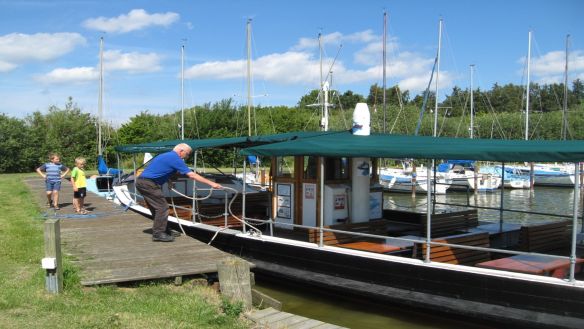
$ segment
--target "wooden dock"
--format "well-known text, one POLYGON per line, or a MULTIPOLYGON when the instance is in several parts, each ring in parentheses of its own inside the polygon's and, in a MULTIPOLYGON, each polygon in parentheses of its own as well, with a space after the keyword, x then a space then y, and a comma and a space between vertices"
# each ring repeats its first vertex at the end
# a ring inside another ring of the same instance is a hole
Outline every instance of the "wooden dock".
POLYGON ((175 278, 191 275, 217 273, 217 262, 233 257, 233 256, 188 236, 180 236, 172 243, 153 242, 151 234, 152 220, 141 215, 125 209, 102 197, 89 193, 85 200, 86 208, 92 212, 87 215, 75 214, 72 204, 72 188, 70 183, 63 180, 60 195, 61 210, 56 211, 45 206, 46 202, 43 178, 25 180, 35 196, 47 218, 60 218, 62 248, 64 253, 73 259, 80 270, 81 284, 86 286, 154 279, 175 278))
POLYGON ((272 308, 268 308, 261 310, 257 310, 245 315, 247 316, 245 317, 254 322, 262 328, 279 329, 347 329, 347 328, 331 324, 308 318, 281 311, 278 311, 272 308))

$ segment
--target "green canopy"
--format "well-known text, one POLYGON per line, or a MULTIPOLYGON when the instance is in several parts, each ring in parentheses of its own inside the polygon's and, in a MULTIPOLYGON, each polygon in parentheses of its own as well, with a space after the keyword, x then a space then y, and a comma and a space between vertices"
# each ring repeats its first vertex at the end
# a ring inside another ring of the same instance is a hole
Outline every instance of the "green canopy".
POLYGON ((283 133, 270 135, 237 137, 225 138, 197 139, 193 139, 181 140, 179 139, 147 143, 124 145, 116 146, 115 151, 122 153, 143 153, 147 152, 154 153, 160 153, 170 151, 178 144, 185 143, 192 147, 193 150, 205 148, 224 148, 237 147, 241 148, 270 143, 278 142, 300 138, 304 138, 326 134, 331 132, 292 132, 290 133, 283 133))
POLYGON ((348 131, 329 133, 242 149, 240 153, 244 155, 275 156, 291 156, 295 155, 337 157, 409 158, 428 159, 460 159, 509 162, 535 161, 540 162, 584 162, 584 141, 580 140, 564 141, 552 140, 511 140, 477 139, 380 134, 365 136, 353 135, 348 131))

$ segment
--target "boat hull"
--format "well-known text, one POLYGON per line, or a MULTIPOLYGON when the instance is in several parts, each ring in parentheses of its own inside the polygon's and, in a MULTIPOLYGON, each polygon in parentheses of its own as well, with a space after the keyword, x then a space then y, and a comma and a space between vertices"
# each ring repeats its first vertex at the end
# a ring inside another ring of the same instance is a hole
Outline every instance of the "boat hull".
MULTIPOLYGON (((175 225, 180 222, 188 235, 253 262, 257 271, 282 278, 317 286, 345 295, 350 294, 372 301, 393 303, 503 323, 545 328, 553 327, 564 328, 584 328, 584 286, 578 281, 576 285, 558 279, 432 262, 428 263, 416 259, 358 251, 330 246, 320 247, 316 244, 268 236, 249 235, 233 230, 223 230, 212 226, 184 221, 171 217, 169 221, 175 225)), ((148 213, 147 209, 129 201, 122 192, 120 202, 139 212, 148 213)))

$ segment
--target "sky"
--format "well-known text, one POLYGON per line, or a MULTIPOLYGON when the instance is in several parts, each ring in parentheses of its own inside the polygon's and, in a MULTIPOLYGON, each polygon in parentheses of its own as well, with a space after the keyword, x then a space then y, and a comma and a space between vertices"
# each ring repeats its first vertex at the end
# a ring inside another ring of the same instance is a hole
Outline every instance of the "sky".
POLYGON ((584 0, 491 0, 487 1, 457 0, 362 1, 334 0, 311 1, 223 0, 207 1, 155 0, 142 1, 64 0, 0 0, 0 112, 12 117, 23 118, 38 110, 45 114, 52 105, 63 109, 69 97, 85 112, 98 116, 100 39, 103 38, 103 118, 115 126, 127 123, 130 118, 145 111, 155 114, 173 113, 181 109, 232 98, 236 105, 247 105, 247 22, 251 19, 251 67, 253 104, 265 106, 295 106, 302 96, 319 87, 322 67, 324 77, 332 70, 332 88, 342 93, 349 90, 367 97, 371 84, 383 85, 383 14, 387 12, 386 86, 398 85, 413 96, 422 92, 428 84, 439 43, 439 20, 443 21, 438 91, 439 99, 450 93, 454 86, 468 88, 470 84, 470 65, 474 65, 473 87, 489 90, 495 83, 525 85, 529 30, 532 31, 530 81, 540 83, 561 83, 564 78, 566 37, 569 33, 568 81, 584 78, 584 0))

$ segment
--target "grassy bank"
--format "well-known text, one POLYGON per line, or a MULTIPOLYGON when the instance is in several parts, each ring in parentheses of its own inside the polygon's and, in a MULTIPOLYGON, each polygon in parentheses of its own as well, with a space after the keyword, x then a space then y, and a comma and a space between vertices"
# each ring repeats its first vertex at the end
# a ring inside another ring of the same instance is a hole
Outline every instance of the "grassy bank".
POLYGON ((107 286, 94 288, 85 288, 80 285, 76 270, 68 260, 64 259, 64 293, 57 295, 47 294, 44 285, 44 271, 40 267, 40 261, 44 256, 43 225, 44 221, 41 215, 40 208, 22 180, 33 175, 0 175, 0 328, 38 328, 42 327, 71 328, 246 328, 246 324, 238 318, 238 308, 221 300, 219 296, 210 288, 197 286, 188 281, 179 287, 167 282, 151 282, 128 287, 107 286))

